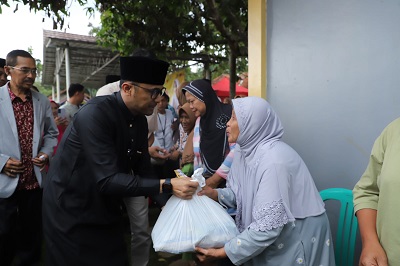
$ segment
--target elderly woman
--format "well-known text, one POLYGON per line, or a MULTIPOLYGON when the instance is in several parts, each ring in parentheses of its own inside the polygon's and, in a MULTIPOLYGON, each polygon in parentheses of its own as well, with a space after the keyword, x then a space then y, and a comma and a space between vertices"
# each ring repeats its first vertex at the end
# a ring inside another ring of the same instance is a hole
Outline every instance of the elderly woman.
POLYGON ((233 145, 229 145, 225 132, 226 128, 226 124, 232 112, 232 106, 221 103, 211 85, 210 80, 200 79, 191 82, 183 89, 187 102, 197 118, 195 127, 193 140, 194 154, 194 169, 201 167, 205 169, 204 175, 208 186, 216 187, 224 182, 228 174, 233 156, 233 145))
POLYGON ((232 116, 227 125, 228 142, 236 142, 235 155, 228 178, 227 188, 219 189, 212 189, 208 188, 198 193, 211 197, 227 207, 237 207, 236 223, 240 234, 220 248, 214 249, 208 249, 196 248, 200 262, 227 257, 236 265, 335 265, 329 222, 326 215, 323 202, 308 170, 300 156, 289 146, 281 140, 283 133, 283 128, 279 119, 268 103, 257 96, 233 100, 233 109, 232 116))
POLYGON ((179 110, 179 115, 180 123, 183 129, 186 134, 186 138, 180 138, 180 146, 182 147, 182 151, 180 165, 182 170, 186 175, 191 176, 194 170, 193 167, 194 158, 193 143, 194 128, 196 119, 194 114, 190 108, 188 103, 185 103, 179 110))

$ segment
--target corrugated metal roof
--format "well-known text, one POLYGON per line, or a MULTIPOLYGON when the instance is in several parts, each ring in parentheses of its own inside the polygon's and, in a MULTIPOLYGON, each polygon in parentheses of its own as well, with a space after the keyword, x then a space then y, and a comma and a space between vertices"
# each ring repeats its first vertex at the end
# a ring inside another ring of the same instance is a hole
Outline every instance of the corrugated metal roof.
MULTIPOLYGON (((119 60, 119 53, 109 48, 101 47, 97 42, 95 37, 47 30, 43 30, 43 61, 42 84, 47 85, 56 85, 56 79, 55 75, 56 71, 56 54, 58 50, 62 55, 67 46, 69 48, 70 74, 70 83, 82 83, 86 88, 97 89, 105 84, 105 77, 108 75, 120 75, 119 60)), ((59 72, 60 76, 60 88, 65 89, 66 80, 65 67, 65 58, 62 56, 62 64, 59 72)))

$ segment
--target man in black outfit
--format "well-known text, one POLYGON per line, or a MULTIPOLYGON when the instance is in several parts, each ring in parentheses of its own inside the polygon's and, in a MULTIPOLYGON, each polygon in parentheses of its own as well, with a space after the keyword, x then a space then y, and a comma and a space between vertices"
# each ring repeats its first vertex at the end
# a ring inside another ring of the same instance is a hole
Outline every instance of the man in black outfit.
POLYGON ((72 122, 66 130, 58 147, 57 153, 51 164, 44 188, 43 203, 43 227, 46 245, 46 265, 54 266, 59 265, 129 265, 123 234, 121 207, 122 198, 133 196, 154 195, 161 193, 171 193, 184 199, 190 199, 195 192, 197 185, 188 178, 157 179, 152 173, 148 151, 146 115, 150 115, 165 91, 163 87, 169 64, 163 61, 144 57, 120 57, 121 75, 121 90, 111 95, 92 99, 77 112, 72 122))

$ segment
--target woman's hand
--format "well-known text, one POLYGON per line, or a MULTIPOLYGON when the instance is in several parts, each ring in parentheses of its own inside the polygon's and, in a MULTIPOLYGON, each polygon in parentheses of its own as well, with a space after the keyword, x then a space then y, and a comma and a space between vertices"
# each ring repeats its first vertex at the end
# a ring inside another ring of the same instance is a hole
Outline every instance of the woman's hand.
POLYGON ((57 126, 62 125, 66 127, 68 124, 68 120, 67 118, 63 118, 58 116, 56 117, 55 118, 55 122, 57 126))
POLYGON ((182 156, 182 159, 181 164, 183 165, 189 163, 193 163, 194 161, 194 154, 187 154, 189 155, 182 156))
POLYGON ((169 159, 175 161, 179 159, 180 153, 178 150, 172 150, 174 151, 170 151, 170 154, 169 159))
POLYGON ((215 172, 212 176, 206 179, 206 185, 211 187, 212 188, 217 188, 218 186, 224 179, 216 173, 215 172))
POLYGON ((226 258, 227 256, 225 252, 224 248, 220 248, 216 249, 214 248, 206 249, 198 247, 195 247, 196 255, 200 262, 204 262, 211 261, 215 260, 220 259, 226 258))
POLYGON ((198 195, 201 196, 205 195, 214 200, 214 201, 218 201, 218 191, 208 186, 204 186, 201 191, 198 192, 198 195))

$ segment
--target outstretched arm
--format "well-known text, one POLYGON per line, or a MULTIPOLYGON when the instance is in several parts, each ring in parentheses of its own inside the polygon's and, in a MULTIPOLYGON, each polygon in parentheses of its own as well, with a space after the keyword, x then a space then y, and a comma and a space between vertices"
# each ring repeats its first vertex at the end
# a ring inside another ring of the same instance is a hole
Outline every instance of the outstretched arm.
POLYGON ((372 265, 381 266, 387 266, 388 262, 386 254, 379 241, 376 229, 376 221, 377 211, 373 209, 361 209, 356 212, 356 217, 357 215, 359 225, 361 238, 362 242, 362 250, 359 263, 360 266, 368 266, 372 265))

